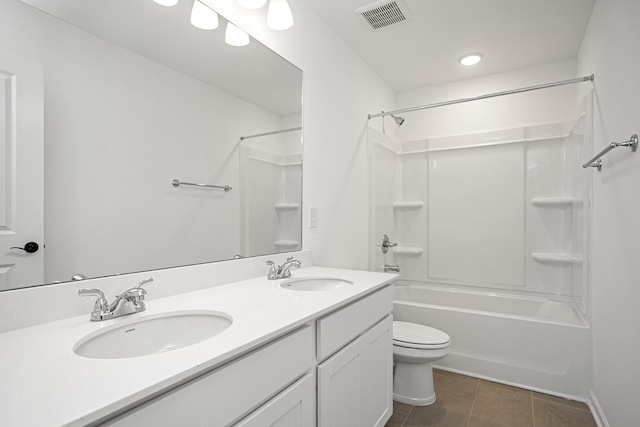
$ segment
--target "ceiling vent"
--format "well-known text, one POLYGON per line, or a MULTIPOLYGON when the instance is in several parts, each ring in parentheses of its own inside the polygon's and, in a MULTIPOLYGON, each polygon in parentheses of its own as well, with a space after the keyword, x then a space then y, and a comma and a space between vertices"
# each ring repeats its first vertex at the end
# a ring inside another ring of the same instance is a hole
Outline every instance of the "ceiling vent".
POLYGON ((378 30, 394 26, 412 19, 411 13, 405 3, 401 0, 384 0, 377 1, 366 6, 354 10, 366 23, 371 30, 378 30))

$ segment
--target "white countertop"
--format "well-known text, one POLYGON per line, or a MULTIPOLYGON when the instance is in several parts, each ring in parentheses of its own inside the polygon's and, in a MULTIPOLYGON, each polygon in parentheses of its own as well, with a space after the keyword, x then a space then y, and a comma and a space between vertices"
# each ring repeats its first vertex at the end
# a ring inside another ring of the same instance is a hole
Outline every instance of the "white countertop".
POLYGON ((279 285, 283 280, 270 281, 262 277, 217 286, 201 290, 147 301, 147 311, 102 322, 89 322, 89 312, 84 315, 0 334, 0 424, 7 427, 30 426, 82 426, 95 421, 230 359, 252 348, 333 310, 389 283, 396 276, 391 274, 317 267, 309 267, 292 271, 292 277, 329 276, 349 279, 355 284, 331 290, 311 292, 282 289, 279 285), (85 336, 102 328, 156 314, 181 310, 214 310, 229 314, 233 319, 232 325, 219 335, 191 346, 153 355, 123 359, 90 359, 76 355, 73 351, 74 345, 85 336))

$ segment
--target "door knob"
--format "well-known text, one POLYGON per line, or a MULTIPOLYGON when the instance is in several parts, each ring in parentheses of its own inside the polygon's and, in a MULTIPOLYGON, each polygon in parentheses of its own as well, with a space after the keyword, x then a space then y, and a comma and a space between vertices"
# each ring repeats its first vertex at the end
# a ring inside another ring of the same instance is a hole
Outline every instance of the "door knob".
POLYGON ((24 251, 28 253, 34 253, 38 251, 39 249, 39 245, 35 242, 28 242, 23 246, 25 247, 11 247, 11 249, 19 249, 24 251))

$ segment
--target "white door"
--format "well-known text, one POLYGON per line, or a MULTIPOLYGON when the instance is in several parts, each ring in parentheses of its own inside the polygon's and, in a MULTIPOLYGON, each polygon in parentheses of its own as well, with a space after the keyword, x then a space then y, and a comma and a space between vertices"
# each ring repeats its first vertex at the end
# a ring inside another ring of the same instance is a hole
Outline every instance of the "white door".
POLYGON ((0 51, 0 290, 11 289, 44 283, 44 259, 43 242, 44 226, 43 203, 43 115, 43 72, 41 66, 24 59, 0 51), (35 246, 29 242, 39 245, 38 250, 34 252, 35 246), (11 248, 26 248, 26 250, 11 248))

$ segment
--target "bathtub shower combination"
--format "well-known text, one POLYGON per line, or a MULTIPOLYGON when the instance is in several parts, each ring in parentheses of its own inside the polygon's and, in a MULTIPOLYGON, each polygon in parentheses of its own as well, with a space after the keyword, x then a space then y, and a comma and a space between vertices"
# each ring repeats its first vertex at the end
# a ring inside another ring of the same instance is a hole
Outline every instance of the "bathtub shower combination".
MULTIPOLYGON (((369 128, 371 225, 370 236, 370 268, 379 271, 386 265, 399 266, 400 276, 395 284, 394 320, 418 323, 442 330, 451 337, 450 354, 433 364, 438 367, 583 401, 588 399, 590 371, 589 286, 589 210, 590 182, 582 171, 581 162, 591 154, 591 94, 580 101, 575 117, 551 123, 501 128, 491 127, 491 131, 441 137, 415 138, 401 142, 383 132, 369 128), (386 234, 393 244, 384 255, 381 250, 381 237, 386 234)), ((417 115, 407 119, 405 124, 423 119, 417 115)), ((417 126, 405 132, 415 136, 417 126)))

